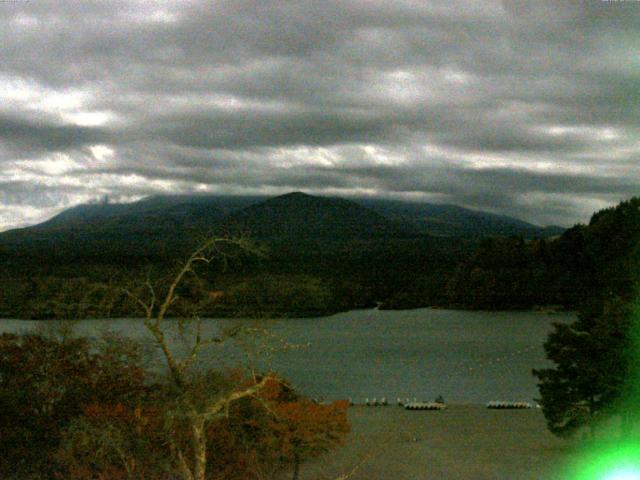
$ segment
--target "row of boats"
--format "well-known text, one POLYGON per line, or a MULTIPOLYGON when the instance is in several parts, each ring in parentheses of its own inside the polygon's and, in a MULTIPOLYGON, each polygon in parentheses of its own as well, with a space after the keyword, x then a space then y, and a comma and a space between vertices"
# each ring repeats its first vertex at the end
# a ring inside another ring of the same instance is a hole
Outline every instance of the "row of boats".
POLYGON ((493 409, 530 409, 534 407, 534 405, 528 402, 521 402, 499 401, 491 401, 486 404, 486 408, 493 409))
MULTIPOLYGON (((412 400, 408 398, 405 399, 397 398, 396 403, 398 406, 403 407, 408 410, 442 410, 446 409, 446 405, 443 399, 439 397, 434 401, 419 401, 414 397, 412 400)), ((534 405, 528 402, 512 401, 500 401, 492 400, 486 404, 486 408, 491 409, 529 409, 534 408, 534 405)), ((366 398, 364 402, 364 406, 388 406, 389 403, 385 396, 379 399, 375 398, 366 398)), ((352 399, 348 399, 351 406, 356 405, 352 399)))

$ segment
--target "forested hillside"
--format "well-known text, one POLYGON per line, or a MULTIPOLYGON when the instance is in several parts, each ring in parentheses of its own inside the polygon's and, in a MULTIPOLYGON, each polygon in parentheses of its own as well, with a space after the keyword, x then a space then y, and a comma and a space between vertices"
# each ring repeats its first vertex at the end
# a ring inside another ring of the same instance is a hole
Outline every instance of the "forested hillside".
POLYGON ((576 225, 556 239, 540 239, 526 241, 521 238, 495 238, 482 241, 476 250, 459 264, 449 281, 447 296, 452 305, 470 308, 529 308, 535 305, 560 305, 572 309, 587 301, 614 293, 627 297, 632 295, 633 277, 639 275, 631 266, 634 258, 639 255, 640 227, 640 198, 636 197, 616 206, 598 212, 593 215, 588 225, 576 225))
MULTIPOLYGON (((141 285, 148 276, 158 279, 169 276, 176 263, 209 234, 245 235, 261 248, 263 255, 237 259, 223 270, 221 265, 210 265, 207 270, 183 284, 182 306, 195 304, 207 315, 289 316, 318 315, 381 304, 383 308, 411 308, 428 306, 477 309, 521 309, 550 306, 573 309, 595 295, 605 295, 608 287, 623 291, 630 282, 629 257, 638 252, 638 197, 592 215, 589 225, 577 225, 555 238, 545 237, 541 229, 538 237, 494 235, 486 238, 429 235, 410 222, 399 222, 399 215, 386 217, 378 210, 345 200, 322 198, 296 193, 257 202, 249 198, 237 199, 235 206, 207 196, 198 200, 157 198, 127 206, 118 205, 77 207, 37 227, 0 234, 1 283, 0 316, 27 318, 82 317, 127 315, 134 311, 122 296, 122 285, 141 285)), ((181 306, 180 302, 173 307, 177 315, 181 306)))

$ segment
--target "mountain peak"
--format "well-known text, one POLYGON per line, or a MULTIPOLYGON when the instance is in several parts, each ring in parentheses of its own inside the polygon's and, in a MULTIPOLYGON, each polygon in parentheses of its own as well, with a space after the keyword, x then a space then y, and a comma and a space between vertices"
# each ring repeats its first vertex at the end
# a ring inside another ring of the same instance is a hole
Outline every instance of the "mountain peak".
POLYGON ((294 198, 298 198, 313 197, 312 195, 305 193, 301 191, 294 191, 279 196, 275 198, 285 197, 294 198))
POLYGON ((279 237, 291 239, 301 239, 368 238, 374 236, 398 234, 399 230, 397 226, 382 216, 354 202, 345 199, 315 196, 297 191, 282 195, 248 207, 228 217, 228 226, 235 226, 260 238, 272 238, 279 237))
POLYGON ((321 197, 312 195, 299 191, 291 192, 277 196, 267 200, 267 202, 274 202, 278 203, 285 202, 303 202, 305 203, 314 201, 320 201, 326 199, 326 197, 321 197))

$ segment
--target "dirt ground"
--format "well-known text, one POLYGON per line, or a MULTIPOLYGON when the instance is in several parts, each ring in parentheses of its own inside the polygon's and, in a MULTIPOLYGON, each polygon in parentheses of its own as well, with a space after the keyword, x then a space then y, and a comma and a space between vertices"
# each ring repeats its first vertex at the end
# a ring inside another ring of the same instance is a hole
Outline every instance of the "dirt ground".
POLYGON ((545 426, 543 415, 539 409, 521 410, 489 410, 480 405, 454 405, 443 411, 409 411, 396 406, 378 407, 355 406, 350 409, 352 433, 343 447, 301 467, 301 480, 337 479, 342 474, 352 472, 351 480, 434 480, 439 479, 462 480, 493 480, 560 479, 556 466, 571 455, 571 445, 549 433, 545 426))

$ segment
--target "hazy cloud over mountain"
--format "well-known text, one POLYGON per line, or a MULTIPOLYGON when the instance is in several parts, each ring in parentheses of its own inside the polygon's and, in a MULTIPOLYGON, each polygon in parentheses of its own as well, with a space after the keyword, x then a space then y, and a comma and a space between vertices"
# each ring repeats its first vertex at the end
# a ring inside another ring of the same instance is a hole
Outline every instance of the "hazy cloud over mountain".
POLYGON ((278 193, 301 189, 311 193, 397 197, 450 203, 512 215, 540 224, 586 221, 590 212, 640 192, 640 3, 633 1, 490 1, 459 0, 221 1, 17 1, 0 4, 0 229, 42 220, 64 207, 106 195, 123 201, 165 192, 278 193))

